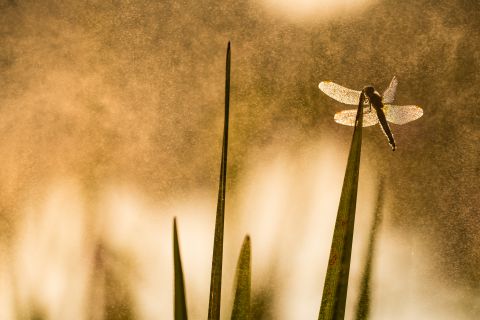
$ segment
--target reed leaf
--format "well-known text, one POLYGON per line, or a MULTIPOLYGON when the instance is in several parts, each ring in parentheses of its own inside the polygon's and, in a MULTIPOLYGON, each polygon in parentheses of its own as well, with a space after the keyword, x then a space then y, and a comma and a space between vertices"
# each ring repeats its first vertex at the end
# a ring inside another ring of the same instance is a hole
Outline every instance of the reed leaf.
POLYGON ((363 113, 363 103, 365 98, 362 91, 359 102, 353 136, 350 149, 341 195, 331 247, 320 310, 319 315, 319 320, 335 320, 344 319, 348 282, 354 226, 359 172, 362 137, 363 113))
POLYGON ((243 242, 237 265, 236 274, 236 284, 235 295, 231 319, 234 320, 246 320, 250 319, 250 306, 251 284, 251 243, 250 238, 247 234, 243 242))
POLYGON ((384 200, 384 184, 382 178, 379 183, 374 220, 371 229, 366 261, 362 277, 360 289, 360 293, 356 311, 355 320, 365 320, 369 318, 370 308, 371 303, 370 284, 372 273, 372 263, 374 256, 377 235, 380 224, 382 220, 382 215, 384 200))
POLYGON ((185 288, 183 271, 180 252, 179 245, 177 227, 176 218, 174 218, 173 231, 173 235, 174 263, 174 320, 188 320, 187 312, 185 292, 185 288))
POLYGON ((225 202, 226 181, 227 165, 228 134, 229 112, 230 82, 230 64, 231 58, 230 41, 227 48, 226 63, 225 98, 225 107, 224 126, 222 150, 221 164, 218 194, 217 208, 215 225, 213 254, 212 263, 210 290, 208 316, 208 320, 218 320, 220 316, 221 286, 222 276, 223 248, 224 228, 225 202))

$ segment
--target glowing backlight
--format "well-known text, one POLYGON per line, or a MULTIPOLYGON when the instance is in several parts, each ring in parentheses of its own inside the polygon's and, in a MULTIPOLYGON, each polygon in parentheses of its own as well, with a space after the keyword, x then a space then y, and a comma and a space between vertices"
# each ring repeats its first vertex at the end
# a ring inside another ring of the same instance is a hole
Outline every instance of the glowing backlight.
POLYGON ((366 4, 372 2, 371 0, 343 0, 345 1, 332 0, 263 0, 264 5, 269 9, 271 9, 275 12, 283 15, 288 18, 305 20, 306 19, 314 19, 312 18, 343 12, 346 10, 357 9, 366 4))

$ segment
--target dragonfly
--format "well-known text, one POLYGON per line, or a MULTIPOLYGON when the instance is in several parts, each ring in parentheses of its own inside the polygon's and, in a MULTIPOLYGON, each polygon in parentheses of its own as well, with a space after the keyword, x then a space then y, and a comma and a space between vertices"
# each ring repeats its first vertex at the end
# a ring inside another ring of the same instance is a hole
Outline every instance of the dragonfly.
MULTIPOLYGON (((322 81, 319 85, 320 90, 330 97, 342 103, 352 105, 358 105, 361 93, 363 92, 365 96, 363 114, 363 127, 372 126, 378 123, 386 136, 393 151, 396 149, 396 144, 388 122, 395 124, 402 125, 420 118, 423 114, 423 109, 415 105, 393 105, 395 98, 398 82, 397 78, 394 76, 386 90, 381 94, 375 90, 374 86, 367 86, 361 91, 350 89, 342 86, 330 81, 322 81)), ((337 112, 334 117, 335 122, 344 125, 351 126, 355 126, 355 122, 357 109, 350 109, 337 112)))

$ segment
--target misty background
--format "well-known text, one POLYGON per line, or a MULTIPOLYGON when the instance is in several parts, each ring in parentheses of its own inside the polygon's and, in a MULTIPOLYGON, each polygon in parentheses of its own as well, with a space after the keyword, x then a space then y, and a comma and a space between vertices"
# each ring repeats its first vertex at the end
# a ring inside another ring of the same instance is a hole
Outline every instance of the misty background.
POLYGON ((228 41, 232 42, 232 87, 222 317, 229 317, 233 278, 233 272, 244 233, 252 235, 254 302, 257 319, 310 319, 318 314, 330 243, 352 129, 335 123, 332 115, 346 107, 319 92, 318 83, 326 79, 357 90, 370 83, 382 92, 395 74, 399 80, 396 104, 416 104, 424 109, 424 117, 403 126, 391 125, 398 149, 392 153, 379 126, 364 129, 362 159, 348 316, 356 301, 355 287, 362 267, 378 181, 382 175, 386 180, 386 207, 374 268, 372 319, 474 319, 480 312, 479 157, 480 135, 479 124, 480 4, 476 1, 344 1, 341 6, 330 1, 96 1, 34 1, 0 0, 0 189, 1 230, 0 291, 1 318, 39 314, 51 319, 117 318, 168 319, 173 315, 171 229, 174 216, 178 216, 180 242, 186 277, 187 302, 192 319, 206 318, 223 121, 225 49, 228 41))

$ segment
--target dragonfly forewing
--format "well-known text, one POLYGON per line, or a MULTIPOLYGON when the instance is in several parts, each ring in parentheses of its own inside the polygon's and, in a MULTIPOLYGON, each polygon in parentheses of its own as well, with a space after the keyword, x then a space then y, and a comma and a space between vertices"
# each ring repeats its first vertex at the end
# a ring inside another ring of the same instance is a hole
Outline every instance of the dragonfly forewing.
POLYGON ((419 118, 423 115, 423 109, 415 105, 411 105, 399 106, 386 104, 383 109, 387 120, 388 121, 395 124, 401 125, 415 120, 419 118))
POLYGON ((319 89, 327 95, 332 98, 342 103, 347 104, 354 105, 358 105, 360 97, 361 91, 352 90, 342 86, 330 81, 322 81, 319 85, 319 89))
POLYGON ((385 90, 382 96, 382 102, 385 104, 391 104, 394 102, 397 88, 398 84, 398 80, 397 80, 396 76, 394 76, 391 81, 388 88, 385 90))

